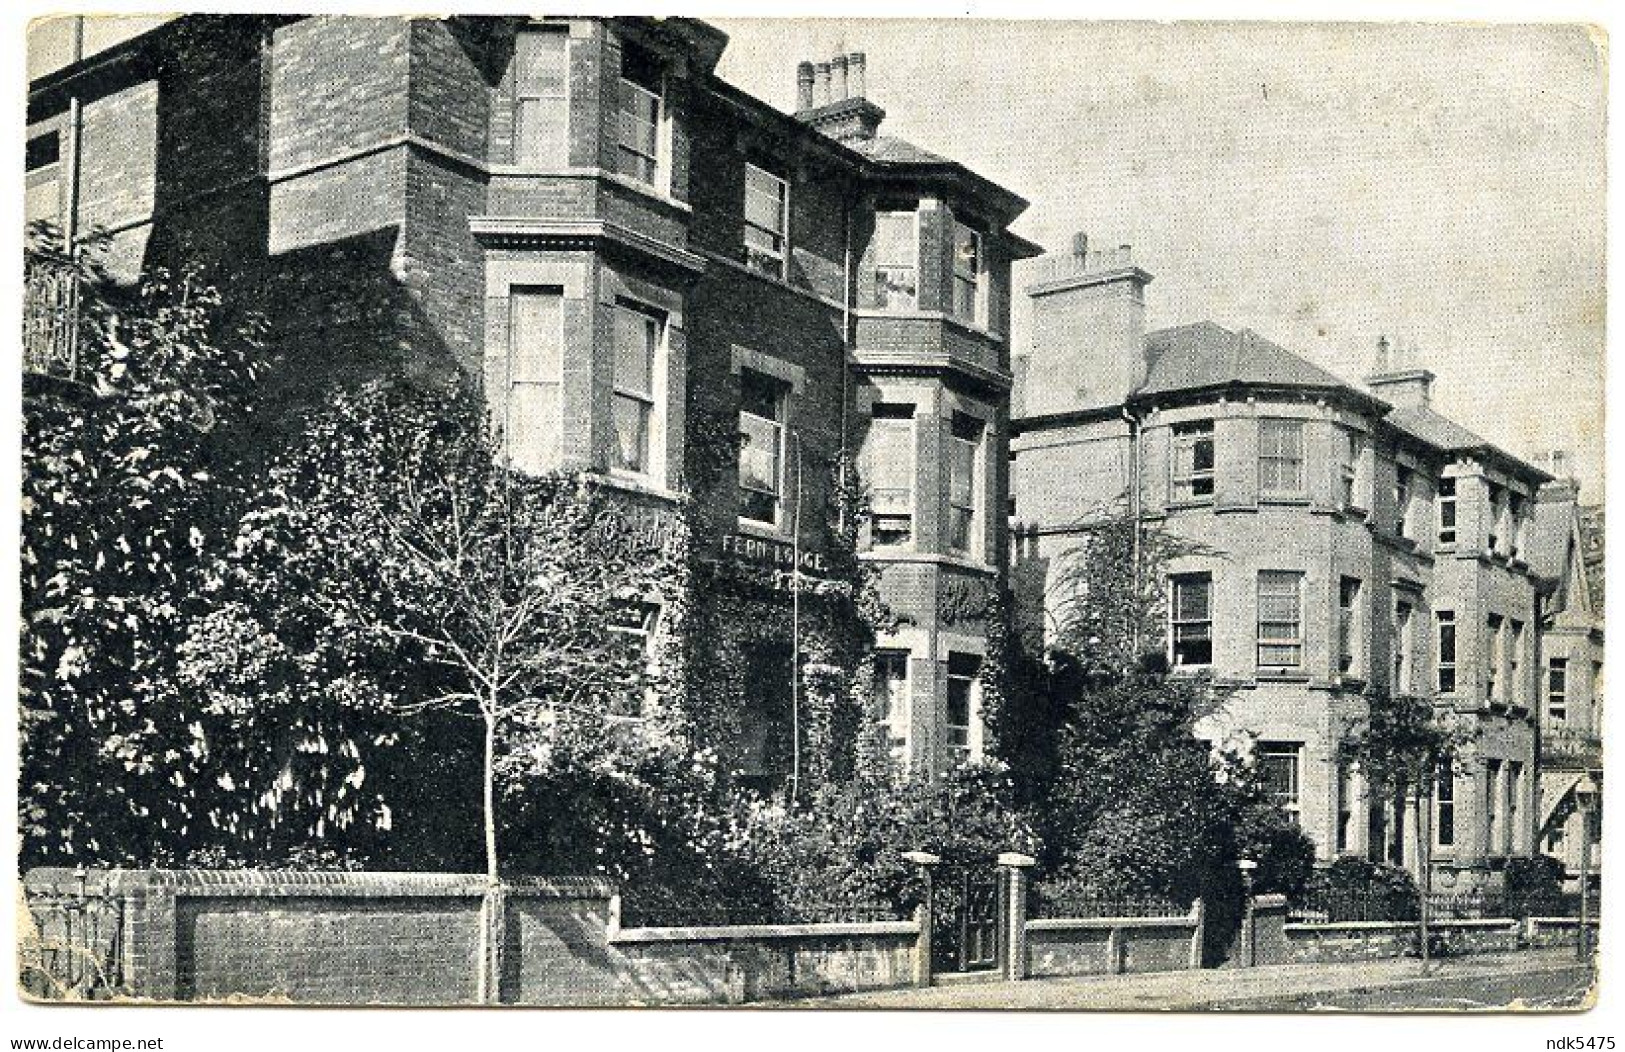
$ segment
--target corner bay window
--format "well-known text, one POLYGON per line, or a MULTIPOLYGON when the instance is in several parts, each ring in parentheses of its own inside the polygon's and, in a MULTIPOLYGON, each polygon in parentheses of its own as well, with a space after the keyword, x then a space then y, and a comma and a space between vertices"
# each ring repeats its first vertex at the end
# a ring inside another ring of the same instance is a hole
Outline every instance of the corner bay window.
POLYGON ((615 345, 612 415, 616 439, 614 465, 617 469, 640 474, 650 474, 652 470, 653 433, 657 425, 657 402, 654 394, 657 375, 657 358, 663 335, 664 319, 656 313, 631 304, 621 303, 615 309, 615 345))
POLYGON ((562 29, 537 29, 518 32, 514 44, 514 160, 516 164, 562 166, 568 162, 568 82, 567 55, 568 33, 562 29))
POLYGON ((1301 422, 1288 420, 1265 420, 1260 423, 1259 440, 1259 487, 1262 494, 1296 496, 1304 492, 1303 458, 1303 426, 1301 422))
POLYGON ((561 428, 562 288, 517 286, 510 289, 508 319, 508 397, 503 419, 504 443, 511 465, 521 470, 539 474, 560 466, 561 428))
POLYGON ((948 756, 951 763, 961 763, 972 759, 975 751, 972 732, 976 709, 976 697, 982 658, 974 655, 951 653, 949 657, 945 725, 948 756))
POLYGON ((953 262, 953 292, 952 313, 958 318, 975 323, 983 321, 983 270, 985 265, 982 234, 957 220, 954 225, 953 262))
POLYGON ((1259 746, 1259 774, 1266 794, 1285 811, 1294 823, 1298 822, 1300 806, 1300 767, 1301 745, 1297 743, 1261 742, 1259 746))
POLYGON ((1171 620, 1171 663, 1178 667, 1207 667, 1213 662, 1211 601, 1212 579, 1208 574, 1175 575, 1171 580, 1170 616, 1171 620))
POLYGON ((968 555, 977 541, 978 513, 978 471, 984 426, 981 420, 964 413, 955 413, 951 421, 948 455, 948 512, 947 533, 949 550, 968 555))
POLYGON ((1296 668, 1302 664, 1301 573, 1288 571, 1259 571, 1257 586, 1258 614, 1258 635, 1257 662, 1260 667, 1277 668, 1296 668))
POLYGON ((910 405, 880 404, 875 406, 865 451, 865 460, 871 504, 871 542, 877 546, 902 545, 912 540, 914 507, 915 447, 914 407, 910 405))
POLYGON ((1403 599, 1396 599, 1394 606, 1393 631, 1393 674, 1390 689, 1397 694, 1410 694, 1413 689, 1411 673, 1412 668, 1414 605, 1403 599))
POLYGON ((782 470, 785 434, 786 390, 783 382, 749 369, 740 371, 739 464, 740 519, 777 527, 781 518, 783 485, 782 470))
POLYGON ((659 166, 660 127, 662 119, 662 73, 655 59, 636 45, 623 43, 622 72, 618 88, 618 108, 619 124, 615 165, 615 171, 651 185, 656 183, 659 166))
POLYGON ((1359 507, 1359 477, 1365 442, 1362 436, 1349 432, 1344 432, 1339 468, 1341 505, 1346 509, 1359 507))
POLYGON ((1190 501, 1212 499, 1214 492, 1215 450, 1213 424, 1209 421, 1174 426, 1173 431, 1172 485, 1174 501, 1190 501))
POLYGON ((1437 688, 1440 693, 1453 693, 1457 688, 1457 629, 1454 611, 1435 611, 1437 638, 1436 660, 1437 668, 1437 688))
POLYGON ((883 211, 876 214, 873 246, 874 252, 875 308, 909 310, 917 306, 918 259, 917 212, 911 211, 883 211))
POLYGON ((1504 659, 1503 617, 1491 614, 1486 620, 1484 653, 1488 656, 1486 663, 1485 697, 1493 702, 1503 700, 1501 673, 1504 659))
POLYGON ((889 754, 895 761, 902 761, 906 756, 909 726, 908 695, 908 652, 895 650, 880 650, 875 653, 873 689, 877 719, 884 728, 889 754))
POLYGON ((744 242, 747 264, 753 269, 780 278, 784 276, 787 251, 788 211, 788 185, 786 181, 755 165, 747 164, 745 181, 744 242))

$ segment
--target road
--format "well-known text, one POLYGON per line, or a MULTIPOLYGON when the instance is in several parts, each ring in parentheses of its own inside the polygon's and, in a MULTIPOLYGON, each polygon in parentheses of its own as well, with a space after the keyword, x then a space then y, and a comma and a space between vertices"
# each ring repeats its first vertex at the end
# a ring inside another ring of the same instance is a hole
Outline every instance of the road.
POLYGON ((1300 1011, 1304 1010, 1419 1011, 1497 1010, 1515 1006, 1523 1009, 1573 1011, 1586 1007, 1594 973, 1574 959, 1572 950, 1547 950, 1456 958, 1434 963, 1432 974, 1423 976, 1415 959, 1323 964, 1292 964, 1253 968, 960 984, 853 994, 803 1001, 800 1005, 825 1008, 1086 1010, 1093 1011, 1300 1011))

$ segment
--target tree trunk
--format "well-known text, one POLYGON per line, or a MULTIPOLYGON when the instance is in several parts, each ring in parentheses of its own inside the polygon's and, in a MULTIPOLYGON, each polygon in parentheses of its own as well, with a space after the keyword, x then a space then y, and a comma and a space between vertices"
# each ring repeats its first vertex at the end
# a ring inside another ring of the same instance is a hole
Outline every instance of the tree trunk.
POLYGON ((483 815, 487 876, 493 883, 498 878, 498 867, 496 823, 494 792, 494 763, 496 720, 494 713, 488 711, 483 714, 484 722, 483 759, 483 815))

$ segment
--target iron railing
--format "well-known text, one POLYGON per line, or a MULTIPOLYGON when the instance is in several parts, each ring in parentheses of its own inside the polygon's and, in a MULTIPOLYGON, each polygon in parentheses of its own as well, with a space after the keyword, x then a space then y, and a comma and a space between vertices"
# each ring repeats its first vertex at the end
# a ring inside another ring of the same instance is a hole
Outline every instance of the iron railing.
POLYGON ((54 895, 28 895, 26 904, 32 925, 19 941, 22 986, 27 992, 43 999, 103 999, 123 989, 122 952, 124 901, 120 896, 54 895))
MULTIPOLYGON (((1427 898, 1430 919, 1435 921, 1456 920, 1522 919, 1530 917, 1579 917, 1579 894, 1571 893, 1527 895, 1486 892, 1458 894, 1430 894, 1427 898)), ((1412 922, 1419 920, 1421 896, 1399 892, 1353 893, 1309 893, 1290 904, 1288 920, 1297 923, 1412 922)))
POLYGON ((622 927, 708 927, 742 925, 767 925, 809 923, 863 923, 905 920, 912 916, 912 911, 891 904, 817 903, 782 904, 742 904, 718 905, 715 901, 699 902, 672 901, 642 904, 622 900, 622 927))

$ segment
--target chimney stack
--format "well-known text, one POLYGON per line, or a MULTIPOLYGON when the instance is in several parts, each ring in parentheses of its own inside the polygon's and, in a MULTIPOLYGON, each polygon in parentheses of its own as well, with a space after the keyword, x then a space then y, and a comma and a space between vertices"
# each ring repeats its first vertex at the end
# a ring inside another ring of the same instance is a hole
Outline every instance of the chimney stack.
POLYGON ((885 113, 866 98, 866 54, 855 52, 835 54, 828 62, 800 62, 797 73, 797 118, 837 141, 874 139, 885 113))
POLYGON ((1413 343, 1408 350, 1402 350, 1398 339, 1392 342, 1384 335, 1379 338, 1377 346, 1377 373, 1367 376, 1364 381, 1374 395, 1399 407, 1426 407, 1430 404, 1432 383, 1436 377, 1430 370, 1409 364, 1418 357, 1413 343))
POLYGON ((797 71, 797 112, 813 109, 814 73, 814 65, 809 61, 803 61, 798 64, 797 71))
POLYGON ((1080 231, 1071 238, 1070 251, 1050 256, 1040 267, 1038 277, 1027 290, 1032 302, 1032 320, 1020 401, 1022 414, 1032 416, 1109 407, 1121 403, 1144 384, 1147 372, 1144 289, 1153 276, 1134 264, 1130 246, 1091 251, 1088 234, 1080 231))

